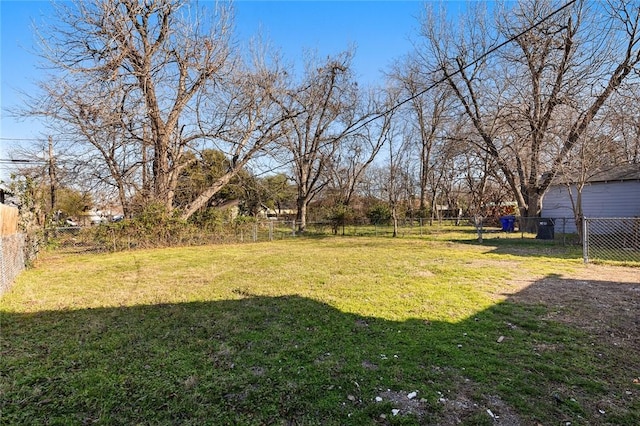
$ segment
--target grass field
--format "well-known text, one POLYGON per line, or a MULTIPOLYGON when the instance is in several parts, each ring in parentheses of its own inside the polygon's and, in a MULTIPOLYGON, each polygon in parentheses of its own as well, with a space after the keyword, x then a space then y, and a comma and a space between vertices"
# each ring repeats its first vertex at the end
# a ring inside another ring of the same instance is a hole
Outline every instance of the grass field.
MULTIPOLYGON (((527 299, 528 294, 543 294, 550 282, 564 287, 578 283, 571 276, 585 272, 579 254, 546 243, 511 240, 480 244, 418 238, 344 238, 336 237, 238 245, 147 250, 95 255, 45 253, 33 269, 24 272, 0 302, 1 347, 0 372, 0 424, 177 424, 185 425, 340 424, 545 424, 640 424, 640 357, 634 339, 617 344, 597 333, 611 332, 616 316, 596 333, 562 318, 582 315, 580 300, 549 304, 527 299)), ((627 284, 624 301, 639 307, 640 293, 627 284)), ((625 283, 609 276, 605 281, 625 283)))

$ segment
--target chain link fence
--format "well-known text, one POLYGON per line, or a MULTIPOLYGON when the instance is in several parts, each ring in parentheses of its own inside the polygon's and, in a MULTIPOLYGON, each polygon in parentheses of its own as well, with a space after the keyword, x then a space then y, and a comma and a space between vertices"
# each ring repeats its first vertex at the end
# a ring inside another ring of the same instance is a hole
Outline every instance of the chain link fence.
POLYGON ((640 218, 585 218, 583 225, 583 255, 585 263, 598 260, 625 262, 640 262, 640 218))
POLYGON ((18 208, 0 204, 0 296, 6 292, 10 287, 14 280, 25 267, 27 261, 26 240, 26 235, 18 232, 19 212, 18 208))
POLYGON ((178 226, 174 224, 149 228, 134 228, 126 229, 118 226, 102 225, 87 227, 60 227, 50 228, 45 231, 45 242, 49 248, 78 253, 101 252, 110 252, 139 249, 148 249, 164 247, 195 246, 221 244, 243 243, 267 241, 295 236, 296 232, 291 223, 267 222, 235 223, 225 223, 210 227, 199 227, 191 225, 178 226))
POLYGON ((215 226, 176 225, 172 224, 151 228, 125 228, 117 224, 86 227, 61 227, 48 229, 45 233, 45 240, 50 247, 73 252, 106 252, 163 247, 260 242, 296 238, 303 234, 310 237, 350 236, 391 237, 394 233, 398 237, 423 237, 446 238, 454 240, 515 239, 547 240, 562 245, 572 245, 581 244, 578 235, 565 232, 572 219, 542 220, 538 218, 525 218, 510 216, 503 218, 462 217, 442 219, 419 218, 399 221, 396 227, 389 223, 373 223, 352 221, 341 223, 334 221, 316 221, 307 223, 304 232, 300 232, 297 221, 279 221, 273 220, 232 222, 220 223, 215 226))
POLYGON ((263 242, 296 238, 303 234, 308 237, 347 236, 392 237, 394 233, 398 237, 418 237, 466 241, 489 242, 496 239, 512 239, 536 241, 549 245, 573 247, 582 250, 585 262, 600 260, 630 262, 640 262, 640 218, 586 219, 581 222, 571 218, 550 218, 506 216, 499 218, 484 218, 416 219, 399 221, 396 227, 391 224, 374 224, 362 222, 339 223, 328 221, 308 222, 303 233, 299 232, 299 223, 292 221, 247 221, 220 223, 213 227, 200 227, 193 225, 182 227, 167 226, 150 229, 130 229, 109 225, 81 227, 50 228, 45 233, 45 240, 49 247, 76 253, 105 252, 166 247, 263 242), (583 230, 581 236, 575 229, 583 230))

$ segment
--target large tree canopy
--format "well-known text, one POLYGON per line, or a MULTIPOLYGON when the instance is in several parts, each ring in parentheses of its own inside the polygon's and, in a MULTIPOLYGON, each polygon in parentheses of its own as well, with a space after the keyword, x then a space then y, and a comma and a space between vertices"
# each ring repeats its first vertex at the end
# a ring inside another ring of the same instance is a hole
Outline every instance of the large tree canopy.
POLYGON ((351 129, 358 120, 356 113, 360 94, 351 71, 352 52, 345 52, 333 58, 329 57, 325 62, 319 62, 314 57, 307 60, 303 77, 298 84, 292 83, 281 103, 282 110, 291 117, 283 126, 282 148, 292 157, 293 175, 298 189, 297 204, 297 221, 300 232, 305 230, 308 206, 312 199, 328 184, 327 167, 338 151, 351 129))
POLYGON ((175 193, 182 169, 190 165, 188 153, 214 148, 228 156, 230 167, 183 208, 183 217, 187 218, 200 208, 254 157, 276 138, 275 131, 282 118, 274 107, 274 94, 281 76, 280 71, 258 55, 252 55, 253 63, 247 64, 232 47, 232 11, 228 2, 200 4, 183 0, 80 0, 59 6, 53 24, 42 32, 42 54, 52 72, 51 77, 39 82, 43 93, 32 98, 28 113, 46 117, 57 137, 73 147, 76 161, 93 170, 92 178, 117 188, 124 210, 132 194, 141 194, 144 200, 159 202, 169 210, 173 209, 175 193))
POLYGON ((495 6, 493 18, 482 7, 474 8, 458 26, 432 9, 423 20, 422 32, 424 44, 419 56, 436 77, 444 79, 457 99, 459 111, 473 131, 468 140, 492 157, 511 190, 523 216, 534 216, 540 213, 542 197, 573 149, 582 141, 589 125, 597 119, 603 106, 638 69, 640 58, 640 5, 626 1, 587 4, 578 1, 563 9, 560 2, 549 0, 525 0, 507 8, 495 6), (504 39, 513 41, 489 56, 484 53, 504 39))

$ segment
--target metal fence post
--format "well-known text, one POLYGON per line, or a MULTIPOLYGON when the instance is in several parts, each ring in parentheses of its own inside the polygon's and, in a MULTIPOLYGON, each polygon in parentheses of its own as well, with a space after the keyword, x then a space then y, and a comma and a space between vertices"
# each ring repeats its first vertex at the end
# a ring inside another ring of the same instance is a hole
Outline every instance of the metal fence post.
POLYGON ((585 216, 583 219, 582 241, 583 253, 583 260, 585 264, 589 263, 589 247, 588 243, 589 241, 588 232, 589 228, 588 224, 589 220, 585 216))
POLYGON ((483 243, 483 235, 482 237, 483 229, 483 217, 479 216, 475 216, 475 223, 478 237, 478 241, 479 243, 483 243))

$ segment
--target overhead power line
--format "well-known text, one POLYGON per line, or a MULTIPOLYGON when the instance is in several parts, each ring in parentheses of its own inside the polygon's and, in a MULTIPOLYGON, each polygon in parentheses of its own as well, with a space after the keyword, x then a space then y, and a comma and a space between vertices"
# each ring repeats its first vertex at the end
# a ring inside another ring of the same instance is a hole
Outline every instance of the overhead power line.
POLYGON ((40 160, 20 159, 1 159, 0 157, 0 164, 22 164, 41 163, 45 163, 48 162, 44 160, 40 160))
POLYGON ((443 83, 449 78, 456 75, 473 66, 495 52, 536 28, 554 16, 558 14, 577 2, 577 0, 570 0, 569 2, 554 11, 526 29, 495 46, 486 51, 473 61, 453 72, 447 76, 443 77, 417 93, 401 101, 397 104, 383 112, 375 116, 355 127, 352 131, 355 131, 360 129, 366 125, 394 111, 403 105, 419 97, 443 83))
POLYGON ((0 140, 7 141, 15 141, 19 142, 26 141, 47 141, 47 139, 45 138, 23 138, 5 137, 0 137, 0 140))
MULTIPOLYGON (((535 29, 553 17, 571 6, 577 2, 577 0, 570 0, 565 4, 517 34, 510 37, 501 43, 489 49, 468 64, 461 67, 447 76, 441 78, 417 93, 399 102, 395 105, 382 112, 355 126, 346 133, 351 134, 361 129, 365 126, 374 121, 384 117, 407 103, 419 97, 443 83, 449 78, 461 73, 468 68, 470 68, 505 46, 513 42, 522 36, 535 29)), ((276 167, 258 174, 255 176, 260 176, 277 170, 286 165, 295 161, 295 158, 276 167)), ((324 146, 327 146, 331 143, 328 143, 324 146)))

